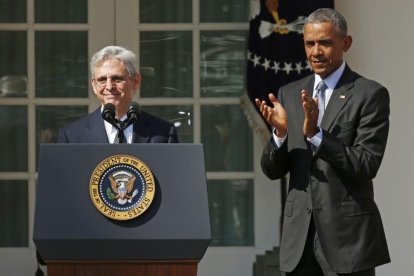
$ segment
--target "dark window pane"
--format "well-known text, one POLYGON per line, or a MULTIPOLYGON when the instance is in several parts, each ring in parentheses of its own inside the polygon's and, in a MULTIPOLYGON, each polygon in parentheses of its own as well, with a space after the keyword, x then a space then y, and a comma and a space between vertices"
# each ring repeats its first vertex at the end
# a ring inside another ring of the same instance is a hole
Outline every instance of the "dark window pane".
POLYGON ((188 23, 192 21, 192 0, 177 0, 173 1, 157 0, 140 0, 139 3, 140 4, 139 9, 140 23, 188 23))
POLYGON ((35 19, 36 23, 87 23, 87 7, 88 1, 82 0, 35 0, 35 19))
POLYGON ((242 111, 240 106, 236 105, 208 105, 201 108, 201 138, 204 146, 205 158, 205 162, 207 171, 253 171, 253 139, 251 130, 242 111))
POLYGON ((157 116, 166 120, 172 123, 176 126, 179 138, 179 143, 193 143, 193 114, 191 106, 173 106, 169 105, 167 106, 148 106, 142 107, 143 110, 153 115, 157 116))
POLYGON ((57 137, 59 129, 65 125, 87 114, 88 112, 88 106, 36 106, 36 146, 36 156, 38 156, 40 143, 53 143, 57 142, 57 137))
POLYGON ((193 86, 192 43, 192 32, 182 32, 141 32, 140 35, 140 59, 142 78, 142 86, 140 92, 143 97, 192 97, 193 86))
POLYGON ((0 64, 0 97, 26 97, 27 95, 27 35, 26 31, 0 31, 0 60, 2 61, 0 64))
POLYGON ((216 23, 223 22, 248 22, 250 2, 250 0, 222 0, 218 1, 204 0, 200 0, 200 22, 212 22, 216 23))
POLYGON ((27 171, 28 139, 28 135, 27 131, 28 127, 27 118, 27 106, 0 106, 0 145, 1 143, 0 152, 0 171, 9 171, 13 172, 20 171, 27 171))
POLYGON ((212 235, 211 246, 250 246, 254 244, 254 230, 253 209, 254 203, 253 184, 253 180, 210 180, 208 183, 208 192, 210 216, 212 235))
POLYGON ((40 31, 35 34, 36 78, 36 97, 77 97, 84 98, 88 97, 88 87, 89 83, 88 76, 88 53, 87 32, 81 31, 73 31, 69 32, 57 31, 40 31))
POLYGON ((27 10, 27 5, 26 7, 27 0, 1 0, 0 3, 0 22, 3 23, 24 23, 26 22, 27 10))
POLYGON ((28 190, 26 181, 14 181, 8 180, 6 181, 0 181, 0 194, 2 198, 0 201, 0 219, 1 223, 0 232, 0 247, 28 247, 28 190))
POLYGON ((200 61, 201 95, 205 97, 240 97, 245 90, 246 54, 246 42, 247 32, 239 31, 206 31, 201 33, 200 38, 201 46, 200 61))

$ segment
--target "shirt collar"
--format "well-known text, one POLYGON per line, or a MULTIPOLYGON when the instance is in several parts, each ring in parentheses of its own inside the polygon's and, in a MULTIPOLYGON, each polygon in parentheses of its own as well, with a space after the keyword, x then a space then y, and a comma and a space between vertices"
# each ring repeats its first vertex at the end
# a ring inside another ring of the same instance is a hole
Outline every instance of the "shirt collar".
MULTIPOLYGON (((345 66, 346 64, 344 60, 343 62, 339 68, 324 79, 323 80, 324 82, 330 90, 334 90, 337 84, 345 69, 345 66)), ((320 81, 322 81, 322 79, 319 75, 315 74, 314 90, 320 81)))

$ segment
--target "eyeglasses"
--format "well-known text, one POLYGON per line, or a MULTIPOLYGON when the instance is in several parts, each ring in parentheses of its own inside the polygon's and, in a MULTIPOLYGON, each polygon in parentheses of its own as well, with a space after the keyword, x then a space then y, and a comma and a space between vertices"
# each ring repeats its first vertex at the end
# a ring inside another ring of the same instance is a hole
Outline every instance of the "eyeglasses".
POLYGON ((109 78, 105 77, 101 77, 97 78, 94 79, 96 83, 99 87, 104 87, 107 85, 108 79, 111 81, 111 84, 115 84, 116 86, 120 86, 126 83, 126 78, 122 76, 113 76, 109 78))

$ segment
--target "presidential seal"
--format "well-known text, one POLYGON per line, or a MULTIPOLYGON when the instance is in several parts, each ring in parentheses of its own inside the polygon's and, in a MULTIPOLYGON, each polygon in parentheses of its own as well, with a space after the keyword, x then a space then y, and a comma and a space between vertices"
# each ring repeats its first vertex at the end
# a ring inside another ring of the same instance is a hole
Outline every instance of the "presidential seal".
POLYGON ((104 215, 112 219, 119 220, 129 220, 137 217, 143 214, 150 206, 154 198, 155 190, 155 181, 152 173, 146 164, 140 160, 132 156, 124 155, 115 155, 109 157, 101 162, 95 169, 92 174, 90 180, 89 189, 91 198, 96 208, 104 215))

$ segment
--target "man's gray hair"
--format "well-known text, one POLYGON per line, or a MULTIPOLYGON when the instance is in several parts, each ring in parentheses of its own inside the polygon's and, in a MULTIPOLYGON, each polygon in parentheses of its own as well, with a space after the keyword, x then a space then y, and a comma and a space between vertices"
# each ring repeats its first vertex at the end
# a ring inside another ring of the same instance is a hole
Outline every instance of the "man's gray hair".
POLYGON ((315 11, 309 15, 305 23, 305 25, 309 23, 313 24, 318 23, 330 22, 335 28, 338 34, 342 36, 343 37, 347 35, 347 23, 345 18, 337 11, 333 9, 327 8, 322 8, 315 11))
POLYGON ((93 79, 94 75, 94 72, 97 67, 101 65, 104 61, 115 58, 121 61, 126 67, 129 76, 132 77, 138 72, 137 59, 135 54, 131 51, 125 48, 118 46, 107 46, 94 54, 91 59, 90 64, 90 72, 93 79))

